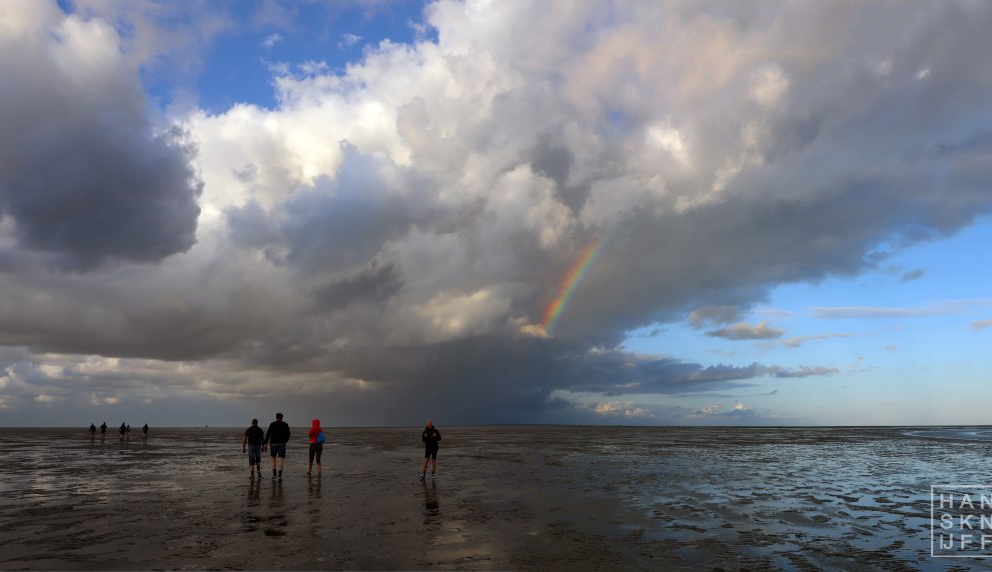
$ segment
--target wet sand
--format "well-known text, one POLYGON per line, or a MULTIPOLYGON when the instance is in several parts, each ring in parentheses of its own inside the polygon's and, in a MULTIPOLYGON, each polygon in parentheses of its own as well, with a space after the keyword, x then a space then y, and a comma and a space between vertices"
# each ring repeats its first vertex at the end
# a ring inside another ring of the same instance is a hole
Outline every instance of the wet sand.
POLYGON ((153 429, 147 443, 137 433, 125 445, 109 432, 106 444, 91 443, 85 429, 0 429, 4 466, 0 479, 0 570, 269 569, 649 570, 750 569, 819 570, 992 569, 991 560, 934 559, 930 555, 930 484, 985 481, 992 442, 950 430, 895 428, 820 428, 814 429, 518 427, 444 428, 437 480, 420 481, 420 428, 329 430, 321 479, 306 477, 306 439, 291 440, 283 482, 273 481, 267 463, 261 481, 249 481, 241 446, 241 429, 153 429))

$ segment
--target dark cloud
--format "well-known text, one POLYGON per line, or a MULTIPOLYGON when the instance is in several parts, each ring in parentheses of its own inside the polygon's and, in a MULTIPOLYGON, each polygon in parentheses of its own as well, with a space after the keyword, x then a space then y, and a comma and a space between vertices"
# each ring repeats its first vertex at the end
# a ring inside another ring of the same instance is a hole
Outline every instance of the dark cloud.
POLYGON ((613 235, 569 307, 570 315, 562 319, 561 335, 583 332, 611 340, 627 329, 674 318, 679 310, 702 300, 731 300, 736 304, 747 304, 764 298, 771 287, 782 283, 818 281, 830 276, 853 276, 878 265, 866 255, 885 240, 907 244, 949 233, 973 221, 978 213, 992 210, 992 196, 983 190, 961 187, 950 201, 943 190, 911 177, 893 174, 887 179, 860 180, 844 172, 832 184, 824 181, 798 191, 796 199, 753 198, 745 194, 729 197, 726 201, 671 215, 633 214, 624 227, 613 235), (679 245, 675 248, 655 248, 659 245, 679 245))
MULTIPOLYGON (((597 393, 614 398, 630 394, 650 394, 673 395, 745 388, 757 380, 768 377, 791 378, 837 374, 838 370, 826 367, 793 369, 756 363, 742 367, 728 365, 706 366, 674 359, 654 359, 618 351, 584 351, 552 341, 509 336, 504 338, 485 336, 426 346, 395 348, 387 354, 372 348, 327 356, 326 367, 333 367, 353 378, 367 380, 365 387, 338 390, 326 398, 330 408, 342 410, 341 400, 367 412, 370 419, 418 421, 411 411, 434 411, 444 415, 450 423, 524 423, 543 418, 556 390, 597 393)), ((574 410, 575 404, 558 403, 558 407, 574 410)))
POLYGON ((110 36, 108 45, 96 47, 93 35, 107 31, 104 24, 75 22, 54 36, 27 34, 6 40, 0 53, 0 73, 11 88, 0 90, 0 107, 8 111, 0 115, 0 212, 13 220, 15 236, 22 247, 52 255, 52 262, 63 268, 87 270, 108 261, 152 262, 189 249, 195 242, 201 184, 189 164, 193 151, 179 130, 154 135, 145 117, 146 103, 136 75, 121 58, 89 59, 74 54, 77 49, 117 49, 110 36))
POLYGON ((992 153, 992 129, 981 129, 970 134, 962 140, 952 143, 939 143, 934 146, 935 153, 939 156, 944 157, 958 157, 963 155, 978 154, 988 154, 992 153))
POLYGON ((383 302, 400 291, 403 282, 396 267, 390 264, 384 265, 373 265, 357 273, 321 287, 315 292, 314 296, 318 311, 323 312, 331 312, 359 303, 375 304, 383 302))
POLYGON ((413 225, 426 222, 432 218, 433 201, 429 194, 421 192, 422 183, 406 171, 384 158, 361 153, 351 145, 342 143, 343 165, 336 178, 320 177, 313 184, 298 189, 276 205, 272 211, 265 211, 256 201, 228 211, 228 224, 232 238, 239 244, 256 248, 281 247, 284 251, 283 261, 305 272, 322 272, 348 269, 368 262, 381 250, 386 242, 404 236, 413 225))

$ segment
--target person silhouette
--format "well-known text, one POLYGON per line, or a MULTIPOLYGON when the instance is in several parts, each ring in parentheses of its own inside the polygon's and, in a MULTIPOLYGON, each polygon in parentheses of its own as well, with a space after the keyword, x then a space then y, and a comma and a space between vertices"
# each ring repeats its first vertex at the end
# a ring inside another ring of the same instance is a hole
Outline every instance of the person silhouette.
POLYGON ((250 479, 254 479, 256 464, 258 468, 258 478, 261 479, 261 450, 264 438, 264 432, 258 425, 258 419, 252 419, 251 426, 246 429, 244 433, 243 446, 243 454, 247 449, 248 457, 248 462, 250 470, 250 479))
POLYGON ((313 419, 311 428, 308 433, 309 441, 308 464, 307 477, 311 476, 312 467, 316 459, 317 471, 317 476, 321 478, 321 458, 324 440, 325 439, 323 431, 320 425, 319 419, 313 419))
POLYGON ((290 429, 287 423, 283 421, 283 413, 276 413, 276 420, 270 424, 263 441, 263 450, 269 448, 271 457, 272 471, 272 475, 273 479, 277 478, 277 456, 278 458, 278 479, 282 480, 282 473, 285 461, 286 451, 286 446, 291 435, 290 429))
POLYGON ((436 459, 441 438, 440 432, 434 426, 433 421, 429 419, 422 433, 422 440, 425 445, 425 457, 420 478, 424 479, 426 475, 426 470, 429 462, 431 462, 431 479, 435 478, 437 460, 436 459))

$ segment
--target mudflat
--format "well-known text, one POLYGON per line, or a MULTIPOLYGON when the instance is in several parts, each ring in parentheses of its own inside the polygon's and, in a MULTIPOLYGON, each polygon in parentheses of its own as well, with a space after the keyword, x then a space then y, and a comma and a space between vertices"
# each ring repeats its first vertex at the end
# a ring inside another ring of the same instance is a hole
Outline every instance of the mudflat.
POLYGON ((979 430, 891 428, 746 428, 496 427, 444 427, 436 480, 418 478, 423 457, 419 428, 327 428, 321 477, 306 477, 306 428, 294 428, 282 481, 272 479, 266 453, 260 479, 249 479, 246 458, 241 452, 242 428, 152 429, 146 441, 137 430, 122 444, 111 422, 106 442, 91 441, 85 429, 0 429, 3 468, 0 475, 0 567, 5 570, 210 569, 367 569, 571 570, 660 569, 909 569, 990 568, 983 559, 936 559, 931 556, 930 486, 935 483, 982 482, 992 444, 979 430))

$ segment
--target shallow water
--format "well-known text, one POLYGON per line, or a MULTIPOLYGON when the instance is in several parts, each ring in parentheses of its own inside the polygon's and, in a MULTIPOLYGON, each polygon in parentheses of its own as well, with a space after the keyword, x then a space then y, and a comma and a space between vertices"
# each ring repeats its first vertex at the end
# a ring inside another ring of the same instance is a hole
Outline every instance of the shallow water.
POLYGON ((284 480, 249 481, 241 449, 242 429, 153 429, 147 442, 137 433, 125 444, 109 431, 106 443, 91 442, 85 429, 0 429, 4 466, 0 474, 0 563, 1 569, 646 569, 946 570, 955 567, 992 569, 992 560, 931 557, 930 487, 941 483, 986 483, 992 447, 990 428, 681 428, 513 427, 443 428, 437 480, 418 480, 421 459, 420 428, 327 430, 322 479, 306 478, 306 439, 291 440, 284 480))

